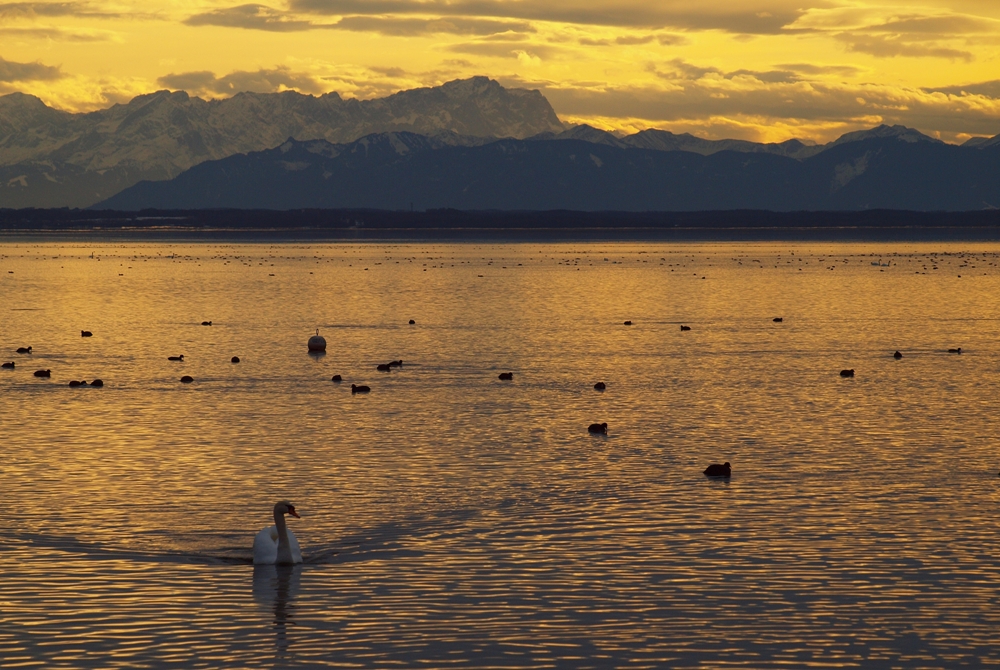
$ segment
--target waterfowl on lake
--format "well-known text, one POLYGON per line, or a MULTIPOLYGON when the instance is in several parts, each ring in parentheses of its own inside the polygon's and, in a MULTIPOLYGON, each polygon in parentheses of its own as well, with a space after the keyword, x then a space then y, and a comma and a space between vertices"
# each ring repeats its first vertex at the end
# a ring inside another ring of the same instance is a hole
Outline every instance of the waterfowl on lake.
POLYGON ((15 367, 15 363, 13 362, 4 362, 0 367, 8 369, 14 369, 15 367))
POLYGON ((88 385, 86 381, 80 381, 72 380, 74 381, 70 381, 68 385, 71 387, 76 387, 88 385))
POLYGON ((43 378, 47 378, 51 377, 51 371, 48 369, 44 370, 38 370, 33 373, 35 377, 43 378))
POLYGON ((189 376, 190 375, 186 375, 181 377, 180 382, 185 383, 190 383, 194 381, 193 377, 189 376))
POLYGON ((398 360, 391 361, 387 364, 391 367, 400 367, 403 365, 403 361, 401 360, 402 359, 398 360))
POLYGON ((691 330, 691 326, 681 325, 680 328, 681 331, 689 331, 691 330))
POLYGON ((630 326, 632 325, 632 321, 631 320, 627 320, 626 322, 625 320, 623 325, 630 326))
POLYGON ((94 379, 90 384, 90 386, 95 387, 99 387, 97 388, 103 387, 104 383, 101 379, 94 379))
POLYGON ((261 530, 255 537, 253 549, 253 563, 268 565, 287 565, 299 563, 303 561, 298 541, 294 534, 287 528, 284 515, 288 514, 296 518, 301 518, 291 503, 283 501, 275 504, 273 511, 275 525, 261 530))
POLYGON ((590 424, 588 427, 588 431, 591 433, 600 434, 607 434, 608 423, 604 422, 599 424, 597 423, 590 424))
POLYGON ((380 371, 390 371, 391 369, 391 365, 389 364, 378 364, 377 366, 377 370, 380 371))
POLYGON ((210 326, 212 325, 212 321, 204 321, 200 323, 203 326, 210 326))
POLYGON ((81 337, 89 337, 93 336, 93 332, 85 330, 81 330, 81 337))
POLYGON ((20 347, 16 349, 16 353, 23 354, 28 354, 32 353, 32 348, 33 347, 30 346, 26 347, 20 347))
POLYGON ((957 348, 952 348, 948 349, 949 354, 950 353, 954 353, 961 354, 962 352, 961 346, 957 348))
POLYGON ((513 378, 513 373, 511 372, 507 372, 505 373, 500 373, 498 377, 500 381, 501 380, 512 380, 513 378))
POLYGON ((595 391, 596 390, 600 390, 602 391, 606 389, 606 384, 603 382, 597 382, 594 386, 595 391))
POLYGON ((409 321, 409 325, 415 325, 415 320, 411 319, 409 321))
POLYGON ((239 357, 237 356, 233 356, 231 359, 231 363, 240 363, 241 361, 239 357))
POLYGON ((895 351, 893 355, 894 359, 898 360, 902 358, 903 356, 899 350, 895 351))
POLYGON ((184 357, 184 355, 177 355, 175 356, 168 356, 168 360, 173 361, 183 361, 184 357))
POLYGON ((342 376, 338 374, 336 374, 332 376, 331 381, 334 382, 341 382, 342 380, 342 376))
POLYGON ((845 369, 840 371, 840 376, 843 377, 854 377, 855 373, 854 369, 845 369))
POLYGON ((776 323, 780 323, 783 322, 783 318, 781 317, 776 317, 771 320, 776 323))
POLYGON ((724 464, 718 464, 714 463, 709 465, 704 471, 704 475, 711 477, 723 477, 727 478, 731 476, 731 466, 729 462, 725 462, 724 464))
POLYGON ((352 394, 359 393, 367 393, 371 390, 369 386, 365 385, 358 385, 352 384, 351 387, 352 394))

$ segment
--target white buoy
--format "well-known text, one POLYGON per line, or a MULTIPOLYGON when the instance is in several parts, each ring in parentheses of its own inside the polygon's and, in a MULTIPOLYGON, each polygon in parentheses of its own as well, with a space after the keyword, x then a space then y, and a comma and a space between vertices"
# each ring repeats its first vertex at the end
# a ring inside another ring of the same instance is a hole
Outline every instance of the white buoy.
POLYGON ((311 352, 325 352, 326 348, 326 341, 319 333, 317 328, 316 334, 308 339, 308 350, 311 352))

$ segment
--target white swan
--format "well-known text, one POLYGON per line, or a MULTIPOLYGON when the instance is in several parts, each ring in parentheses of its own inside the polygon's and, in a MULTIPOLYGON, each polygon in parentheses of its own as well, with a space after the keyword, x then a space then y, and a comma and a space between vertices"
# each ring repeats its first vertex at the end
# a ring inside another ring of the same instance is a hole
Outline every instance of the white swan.
POLYGON ((275 525, 261 530, 256 536, 254 542, 254 564, 283 565, 302 563, 303 561, 298 541, 293 533, 287 529, 284 517, 285 513, 300 518, 294 507, 291 503, 283 501, 275 504, 274 509, 274 515, 275 525))

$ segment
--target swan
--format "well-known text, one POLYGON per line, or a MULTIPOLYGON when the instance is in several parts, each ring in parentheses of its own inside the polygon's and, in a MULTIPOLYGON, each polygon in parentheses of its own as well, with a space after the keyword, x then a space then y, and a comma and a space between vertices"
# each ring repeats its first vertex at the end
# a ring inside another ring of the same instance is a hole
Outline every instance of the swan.
POLYGON ((273 513, 275 525, 262 530, 255 536, 253 564, 278 565, 294 564, 303 562, 299 544, 295 536, 286 526, 284 515, 289 514, 297 518, 301 518, 291 503, 284 501, 275 504, 273 513))

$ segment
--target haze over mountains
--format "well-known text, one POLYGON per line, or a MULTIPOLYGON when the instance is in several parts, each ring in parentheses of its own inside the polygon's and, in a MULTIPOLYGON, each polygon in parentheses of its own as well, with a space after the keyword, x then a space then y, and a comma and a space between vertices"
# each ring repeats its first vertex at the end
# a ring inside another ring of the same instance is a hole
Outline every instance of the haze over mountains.
POLYGON ((982 209, 1000 206, 1000 136, 951 146, 900 125, 850 133, 827 145, 811 145, 795 140, 770 145, 736 140, 715 141, 652 129, 622 137, 586 126, 565 127, 540 92, 505 88, 483 76, 367 101, 345 100, 334 94, 315 97, 295 93, 241 94, 225 100, 209 101, 163 90, 99 112, 75 115, 48 108, 39 99, 19 94, 0 97, 0 207, 206 208, 215 207, 290 209, 306 207, 353 207, 392 208, 680 210, 754 208, 779 210, 892 208, 936 210, 982 209))

